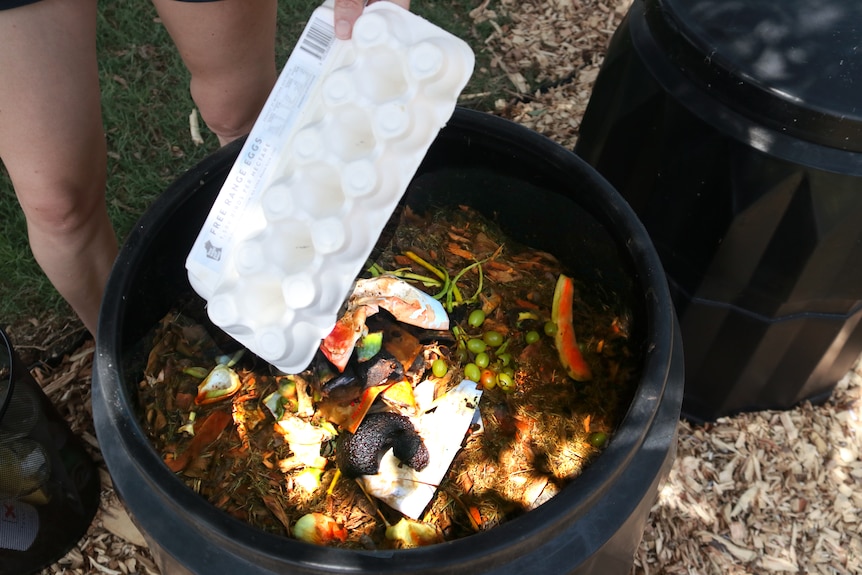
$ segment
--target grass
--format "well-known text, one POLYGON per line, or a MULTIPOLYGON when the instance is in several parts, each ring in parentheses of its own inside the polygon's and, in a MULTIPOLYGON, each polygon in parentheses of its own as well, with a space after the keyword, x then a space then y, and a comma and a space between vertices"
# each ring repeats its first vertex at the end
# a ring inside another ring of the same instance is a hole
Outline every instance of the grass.
MULTIPOLYGON (((168 35, 150 3, 136 0, 116 0, 99 4, 98 46, 104 122, 108 148, 108 209, 121 242, 154 199, 177 177, 217 148, 217 138, 204 130, 205 145, 196 146, 190 141, 188 116, 194 106, 188 91, 188 75, 168 35)), ((34 261, 26 239, 26 226, 4 167, 0 169, 0 260, 3 271, 0 278, 0 322, 12 323, 33 317, 71 313, 34 261)), ((492 73, 489 56, 483 49, 483 40, 491 31, 490 27, 474 27, 467 13, 476 6, 468 0, 415 1, 413 11, 465 40, 472 45, 477 56, 476 70, 464 93, 474 95, 463 104, 476 109, 491 110, 496 98, 505 97, 503 75, 492 73)), ((320 3, 316 0, 296 0, 279 4, 277 63, 285 62, 311 11, 320 3)))

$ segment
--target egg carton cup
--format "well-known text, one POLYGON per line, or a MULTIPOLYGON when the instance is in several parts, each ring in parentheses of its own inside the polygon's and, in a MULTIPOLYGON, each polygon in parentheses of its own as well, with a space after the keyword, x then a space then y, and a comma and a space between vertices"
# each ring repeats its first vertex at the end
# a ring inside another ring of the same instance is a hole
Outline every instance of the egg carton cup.
POLYGON ((381 1, 368 5, 355 24, 351 41, 335 39, 332 0, 315 9, 216 199, 185 263, 192 288, 207 301, 208 316, 214 323, 254 353, 285 373, 299 373, 308 366, 321 342, 335 324, 339 310, 387 222, 440 129, 452 115, 458 98, 473 71, 474 55, 466 42, 391 2, 381 1))

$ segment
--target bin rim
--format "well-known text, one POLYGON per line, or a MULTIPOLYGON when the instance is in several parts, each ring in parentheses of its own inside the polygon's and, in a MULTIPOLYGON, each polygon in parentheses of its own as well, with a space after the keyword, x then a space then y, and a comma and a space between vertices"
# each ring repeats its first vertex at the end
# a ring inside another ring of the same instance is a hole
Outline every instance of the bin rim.
MULTIPOLYGON (((161 503, 174 511, 190 512, 196 519, 183 526, 191 528, 167 542, 175 553, 202 536, 215 537, 218 544, 241 555, 251 549, 259 566, 283 565, 286 554, 297 573, 315 573, 326 566, 345 572, 403 573, 408 572, 446 573, 448 568, 471 566, 478 572, 508 562, 535 551, 535 534, 547 534, 549 540, 563 530, 573 529, 573 516, 560 510, 575 508, 581 516, 604 494, 604 487, 621 479, 628 464, 642 451, 655 448, 645 443, 652 432, 664 437, 675 434, 677 418, 670 422, 655 421, 670 382, 671 362, 681 352, 675 339, 678 329, 663 269, 644 227, 610 184, 582 159, 543 135, 500 117, 459 107, 448 124, 458 126, 466 139, 479 135, 496 143, 511 142, 512 133, 527 140, 517 140, 519 146, 529 144, 533 154, 545 156, 547 163, 564 163, 589 179, 606 212, 601 214, 586 210, 604 225, 618 224, 646 301, 644 321, 660 335, 646 343, 640 385, 616 432, 615 440, 577 479, 578 489, 564 489, 547 504, 486 532, 453 541, 416 549, 367 551, 322 547, 259 531, 230 516, 191 490, 162 463, 133 414, 114 410, 115 405, 129 405, 126 389, 108 389, 99 382, 123 378, 118 345, 123 328, 125 295, 130 288, 128 273, 143 257, 138 247, 153 230, 138 224, 122 250, 134 256, 129 260, 119 259, 111 275, 103 304, 97 339, 94 380, 94 416, 98 433, 108 426, 122 430, 122 434, 98 434, 110 471, 135 482, 134 488, 170 489, 161 503), (254 531, 254 537, 240 542, 234 537, 242 531, 254 531), (122 462, 115 450, 122 448, 122 462), (399 562, 387 563, 396 556, 399 562), (114 317, 121 319, 109 326, 114 317)), ((177 202, 186 201, 210 173, 239 151, 240 139, 213 154, 177 180, 151 207, 148 221, 155 229, 177 202)), ((609 520, 596 526, 596 533, 578 543, 602 546, 614 533, 609 520)), ((611 493, 621 509, 638 497, 638 492, 611 493)), ((123 498, 139 495, 119 481, 114 483, 123 498)), ((152 524, 154 517, 138 517, 145 532, 152 524)), ((681 395, 668 401, 681 403, 681 395)))

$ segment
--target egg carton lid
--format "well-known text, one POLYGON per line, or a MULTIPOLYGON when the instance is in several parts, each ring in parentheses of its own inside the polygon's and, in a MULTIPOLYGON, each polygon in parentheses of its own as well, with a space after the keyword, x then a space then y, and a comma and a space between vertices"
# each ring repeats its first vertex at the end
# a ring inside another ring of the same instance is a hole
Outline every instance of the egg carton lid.
POLYGON ((436 135, 453 114, 458 96, 471 76, 475 58, 467 43, 426 20, 390 2, 376 2, 366 7, 354 26, 353 38, 345 41, 334 38, 334 0, 329 0, 314 10, 223 185, 185 262, 191 287, 206 300, 209 318, 237 341, 285 373, 299 373, 309 365, 323 338, 330 332, 355 279, 436 135))

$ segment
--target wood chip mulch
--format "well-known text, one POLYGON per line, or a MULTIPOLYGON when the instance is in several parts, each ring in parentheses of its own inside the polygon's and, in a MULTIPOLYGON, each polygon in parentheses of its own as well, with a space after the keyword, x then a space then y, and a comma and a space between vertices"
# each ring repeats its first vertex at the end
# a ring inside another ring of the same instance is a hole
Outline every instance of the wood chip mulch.
MULTIPOLYGON (((862 526, 859 511, 862 506, 862 363, 858 363, 836 386, 832 398, 822 406, 802 405, 793 410, 750 413, 721 419, 710 426, 680 422, 677 458, 653 508, 631 573, 636 574, 700 574, 731 575, 773 573, 862 574, 862 526)), ((485 43, 494 67, 511 82, 511 98, 496 102, 496 113, 544 134, 570 149, 576 141, 579 123, 609 40, 628 8, 629 0, 484 0, 470 14, 478 22, 488 22, 492 30, 485 43)), ((107 471, 103 469, 103 504, 86 536, 72 552, 42 574, 158 574, 158 568, 113 491, 107 471)), ((101 462, 91 420, 90 393, 93 341, 85 339, 56 362, 34 362, 33 374, 90 448, 96 460, 101 462)), ((12 341, 29 343, 40 326, 27 325, 10 328, 12 341)))

